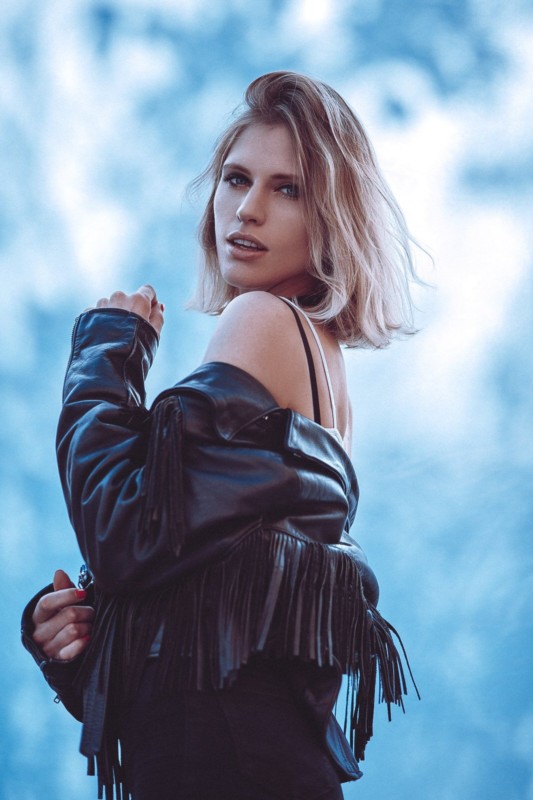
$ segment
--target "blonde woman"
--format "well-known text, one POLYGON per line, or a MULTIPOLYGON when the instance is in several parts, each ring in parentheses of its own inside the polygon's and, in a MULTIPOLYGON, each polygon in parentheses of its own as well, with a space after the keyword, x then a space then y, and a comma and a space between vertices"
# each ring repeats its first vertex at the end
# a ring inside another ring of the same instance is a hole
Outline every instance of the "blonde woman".
POLYGON ((211 182, 211 192, 199 229, 205 259, 193 305, 221 318, 200 366, 145 409, 144 381, 162 331, 164 308, 155 290, 147 285, 130 295, 117 291, 77 318, 58 432, 58 461, 67 505, 80 548, 94 582, 88 589, 74 589, 63 572, 27 606, 23 620, 24 640, 67 707, 84 722, 81 750, 98 769, 99 792, 131 794, 135 800, 290 798, 331 800, 342 797, 341 783, 361 777, 358 762, 371 735, 376 671, 385 703, 401 703, 406 683, 389 624, 377 612, 378 584, 360 548, 349 535, 359 492, 350 457, 351 413, 341 346, 383 348, 395 334, 411 332, 409 281, 415 279, 405 222, 379 171, 369 140, 352 110, 332 88, 303 75, 281 71, 259 77, 247 89, 244 105, 217 143, 212 160, 199 182, 211 182), (332 713, 343 673, 348 675, 347 740, 332 713))

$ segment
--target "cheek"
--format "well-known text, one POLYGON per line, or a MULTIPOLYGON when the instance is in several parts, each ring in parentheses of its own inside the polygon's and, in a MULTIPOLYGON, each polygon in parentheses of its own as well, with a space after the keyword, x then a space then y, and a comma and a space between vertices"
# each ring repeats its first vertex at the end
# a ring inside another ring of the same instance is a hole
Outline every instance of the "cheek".
POLYGON ((308 255, 310 247, 308 231, 306 226, 301 216, 293 229, 293 236, 297 245, 300 254, 305 251, 308 255), (294 232, 296 232, 296 236, 294 238, 294 232))
POLYGON ((308 247, 309 238, 307 228, 303 219, 303 216, 300 211, 286 209, 288 204, 286 201, 284 209, 283 207, 277 219, 276 227, 283 239, 285 245, 291 248, 300 250, 304 247, 308 247))

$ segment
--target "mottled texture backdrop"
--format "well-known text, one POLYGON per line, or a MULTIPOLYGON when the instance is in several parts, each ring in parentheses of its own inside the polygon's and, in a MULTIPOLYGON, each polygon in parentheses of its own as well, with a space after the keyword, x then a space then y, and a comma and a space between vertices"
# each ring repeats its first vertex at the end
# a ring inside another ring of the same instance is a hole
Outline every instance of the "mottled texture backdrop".
POLYGON ((362 780, 344 791, 348 800, 533 800, 532 596, 532 346, 531 202, 533 186, 533 7, 527 0, 313 0, 245 2, 234 0, 3 0, 0 10, 0 236, 1 282, 1 549, 2 659, 0 796, 6 800, 94 799, 94 780, 84 776, 84 761, 78 753, 79 726, 58 706, 18 640, 18 617, 25 600, 61 566, 74 574, 81 562, 63 505, 55 464, 54 435, 72 322, 77 313, 117 287, 131 290, 146 280, 154 285, 167 307, 167 321, 158 359, 149 382, 150 397, 197 365, 214 321, 182 308, 193 286, 197 258, 194 231, 200 209, 182 198, 185 185, 205 164, 214 138, 250 79, 266 71, 285 68, 306 71, 331 83, 354 105, 370 132, 383 167, 416 236, 434 254, 435 268, 421 258, 421 270, 436 288, 417 292, 419 335, 384 352, 349 352, 347 359, 356 422, 354 456, 363 495, 354 533, 364 546, 382 584, 381 609, 403 632, 424 700, 409 698, 407 716, 397 713, 390 725, 379 707, 362 780))

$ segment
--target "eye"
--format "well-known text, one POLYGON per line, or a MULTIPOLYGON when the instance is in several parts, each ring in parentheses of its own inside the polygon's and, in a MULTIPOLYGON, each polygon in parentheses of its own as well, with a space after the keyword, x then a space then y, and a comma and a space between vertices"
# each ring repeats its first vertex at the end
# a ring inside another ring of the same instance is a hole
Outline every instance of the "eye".
POLYGON ((228 183, 232 186, 238 187, 247 185, 249 183, 249 179, 245 175, 238 173, 233 172, 228 174, 223 177, 224 182, 228 183))
POLYGON ((279 187, 279 191, 283 194, 291 199, 298 199, 300 195, 299 194, 299 187, 295 184, 284 184, 283 186, 279 187))

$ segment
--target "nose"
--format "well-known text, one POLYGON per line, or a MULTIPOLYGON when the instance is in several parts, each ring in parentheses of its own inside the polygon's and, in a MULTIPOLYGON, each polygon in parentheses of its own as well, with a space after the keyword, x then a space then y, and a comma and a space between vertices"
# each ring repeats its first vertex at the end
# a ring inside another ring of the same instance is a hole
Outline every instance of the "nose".
POLYGON ((237 210, 237 217, 241 222, 259 225, 264 224, 266 213, 265 203, 260 190, 252 186, 246 193, 241 202, 237 210))

